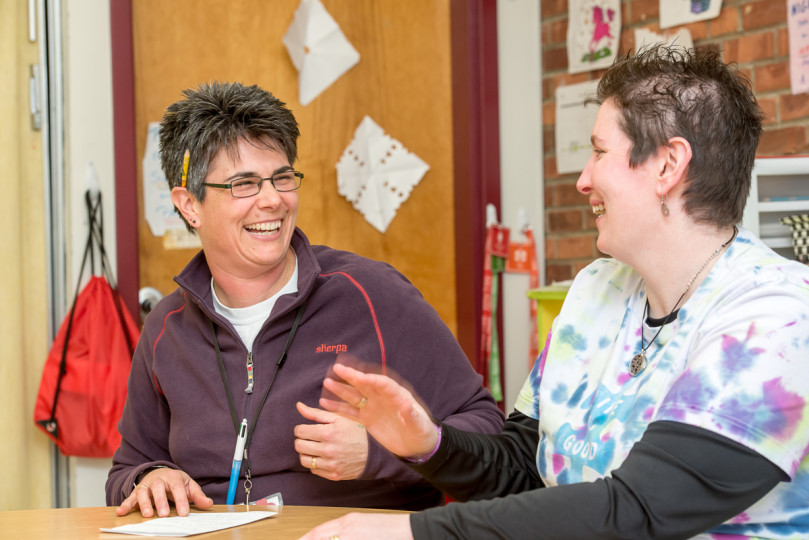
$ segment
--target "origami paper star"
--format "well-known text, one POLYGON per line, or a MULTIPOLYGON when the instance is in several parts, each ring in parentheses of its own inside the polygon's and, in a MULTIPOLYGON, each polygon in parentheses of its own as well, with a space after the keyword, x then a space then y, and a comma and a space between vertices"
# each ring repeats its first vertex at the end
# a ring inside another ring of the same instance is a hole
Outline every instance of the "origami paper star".
POLYGON ((337 171, 338 192, 353 204, 354 208, 363 214, 368 222, 383 234, 395 216, 398 209, 408 198, 413 189, 429 169, 428 165, 416 155, 408 151, 400 142, 385 134, 384 130, 369 117, 365 116, 356 130, 354 138, 342 155, 336 167, 337 171))
POLYGON ((302 0, 295 13, 293 21, 282 40, 287 49, 293 64, 299 72, 299 100, 304 106, 309 103, 359 61, 360 55, 346 38, 337 24, 319 0, 302 0))

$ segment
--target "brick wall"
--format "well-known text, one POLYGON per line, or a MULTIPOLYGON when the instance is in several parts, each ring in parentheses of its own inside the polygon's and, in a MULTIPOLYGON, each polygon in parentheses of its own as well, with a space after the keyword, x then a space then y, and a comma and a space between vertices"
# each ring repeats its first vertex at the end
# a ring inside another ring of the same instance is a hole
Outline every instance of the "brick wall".
MULTIPOLYGON (((809 94, 792 95, 790 88, 788 34, 786 19, 787 0, 725 0, 718 18, 687 25, 696 46, 706 46, 720 49, 726 62, 735 62, 750 79, 765 115, 765 130, 758 149, 758 155, 785 155, 809 153, 809 94)), ((568 75, 566 41, 568 0, 542 0, 543 103, 546 257, 546 282, 570 279, 579 270, 600 255, 595 246, 597 234, 593 217, 586 198, 577 192, 575 185, 578 175, 557 173, 554 135, 555 113, 554 93, 557 86, 599 79, 604 70, 568 75)), ((676 28, 659 29, 659 0, 622 0, 622 33, 620 47, 622 51, 634 49, 634 33, 636 28, 646 28, 657 33, 672 33, 676 28)))

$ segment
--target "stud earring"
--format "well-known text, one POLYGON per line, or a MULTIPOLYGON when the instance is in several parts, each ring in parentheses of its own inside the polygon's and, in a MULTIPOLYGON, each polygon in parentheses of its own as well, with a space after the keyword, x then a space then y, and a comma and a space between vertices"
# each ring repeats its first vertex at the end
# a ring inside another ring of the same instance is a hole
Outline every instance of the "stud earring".
POLYGON ((666 195, 661 195, 661 212, 664 217, 668 217, 670 213, 669 209, 666 203, 665 196, 666 195))

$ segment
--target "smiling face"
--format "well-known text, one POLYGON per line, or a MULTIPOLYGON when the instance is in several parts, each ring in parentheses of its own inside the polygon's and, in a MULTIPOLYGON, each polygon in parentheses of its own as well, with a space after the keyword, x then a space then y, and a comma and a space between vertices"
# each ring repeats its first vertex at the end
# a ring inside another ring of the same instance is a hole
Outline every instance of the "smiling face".
MULTIPOLYGON (((287 265, 290 242, 295 229, 298 204, 297 191, 277 192, 269 181, 264 181, 258 194, 245 198, 234 198, 228 189, 207 187, 204 202, 194 201, 194 210, 199 219, 197 228, 208 263, 215 276, 221 272, 236 280, 249 280, 274 275, 280 280, 287 265)), ((237 142, 235 150, 230 153, 225 149, 220 149, 209 166, 204 182, 226 184, 235 179, 244 176, 258 176, 268 178, 277 173, 292 169, 284 152, 240 138, 237 142)))
POLYGON ((621 115, 619 109, 608 99, 600 107, 591 136, 593 152, 577 183, 577 190, 588 196, 593 213, 597 215, 596 224, 599 231, 597 246, 600 251, 624 262, 630 262, 632 258, 650 237, 648 233, 651 223, 660 217, 660 200, 656 193, 655 172, 658 162, 655 155, 633 169, 629 165, 629 158, 632 146, 631 142, 620 126, 621 115))

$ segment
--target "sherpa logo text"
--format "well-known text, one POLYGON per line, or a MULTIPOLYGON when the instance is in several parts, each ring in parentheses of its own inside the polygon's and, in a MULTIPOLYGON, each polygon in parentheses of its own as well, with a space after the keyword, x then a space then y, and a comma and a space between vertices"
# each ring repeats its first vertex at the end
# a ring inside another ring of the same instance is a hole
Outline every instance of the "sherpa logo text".
POLYGON ((316 353, 327 353, 332 352, 334 353, 347 352, 347 345, 343 344, 330 345, 322 344, 316 348, 316 353))

